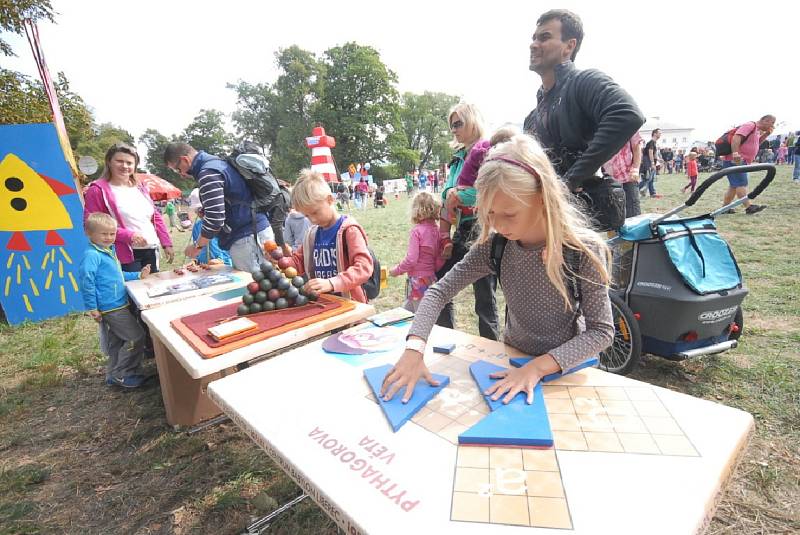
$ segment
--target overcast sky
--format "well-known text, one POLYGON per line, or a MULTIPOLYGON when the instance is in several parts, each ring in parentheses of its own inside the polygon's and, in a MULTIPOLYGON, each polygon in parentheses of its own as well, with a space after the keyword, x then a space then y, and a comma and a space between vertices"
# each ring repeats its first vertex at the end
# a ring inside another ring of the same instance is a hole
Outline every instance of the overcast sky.
MULTIPOLYGON (((427 90, 458 95, 477 104, 490 124, 520 123, 533 106, 540 78, 528 69, 530 39, 538 14, 552 7, 567 7, 582 16, 586 36, 576 62, 579 68, 595 67, 605 71, 633 95, 647 116, 696 128, 695 138, 710 139, 728 127, 770 113, 777 115, 779 133, 800 128, 798 53, 800 46, 800 1, 753 2, 642 1, 630 2, 577 1, 556 3, 509 1, 456 2, 435 0, 365 1, 168 1, 139 0, 126 2, 53 0, 57 24, 40 24, 41 42, 52 74, 64 70, 73 87, 94 110, 98 122, 113 122, 138 136, 147 128, 155 128, 167 135, 180 132, 202 108, 214 108, 229 113, 235 108, 235 95, 225 84, 242 80, 254 83, 275 81, 274 52, 294 44, 319 55, 328 48, 351 41, 377 48, 384 63, 398 74, 400 91, 421 92, 427 90)), ((7 35, 19 58, 0 58, 4 67, 37 75, 26 40, 7 35)))

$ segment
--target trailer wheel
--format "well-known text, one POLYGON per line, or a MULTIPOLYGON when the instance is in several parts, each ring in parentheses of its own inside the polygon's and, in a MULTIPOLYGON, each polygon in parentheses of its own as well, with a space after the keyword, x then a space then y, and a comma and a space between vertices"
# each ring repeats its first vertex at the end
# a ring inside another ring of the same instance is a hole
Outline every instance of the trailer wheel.
POLYGON ((635 368, 641 356, 642 345, 639 324, 632 312, 623 299, 614 293, 609 293, 614 325, 614 338, 611 346, 600 354, 600 369, 622 375, 627 375, 635 368))
POLYGON ((733 322, 738 328, 735 330, 731 330, 728 336, 729 340, 738 340, 741 336, 743 332, 744 327, 743 316, 743 312, 741 306, 739 306, 734 317, 733 322))

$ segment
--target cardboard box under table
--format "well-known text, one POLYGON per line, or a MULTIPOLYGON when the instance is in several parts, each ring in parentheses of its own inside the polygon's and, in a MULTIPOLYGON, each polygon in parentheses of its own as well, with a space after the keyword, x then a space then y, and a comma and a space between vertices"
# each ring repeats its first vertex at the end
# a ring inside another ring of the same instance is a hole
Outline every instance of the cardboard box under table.
POLYGON ((244 338, 220 347, 208 347, 199 339, 187 340, 186 333, 180 334, 173 325, 183 318, 223 307, 233 310, 241 301, 241 292, 230 291, 220 294, 206 295, 145 310, 141 316, 149 327, 152 336, 167 421, 172 426, 191 426, 220 414, 220 410, 208 397, 205 391, 208 383, 237 371, 244 363, 276 353, 288 347, 302 343, 314 337, 360 321, 374 313, 374 308, 370 305, 341 300, 345 305, 343 314, 320 316, 304 323, 290 325, 275 334, 265 338, 261 330, 257 336, 244 338))
POLYGON ((500 343, 437 327, 430 337, 426 361, 433 372, 449 376, 449 385, 394 434, 363 378, 364 369, 395 362, 403 348, 352 357, 324 352, 321 339, 208 385, 209 396, 301 486, 346 533, 524 534, 547 533, 678 535, 703 532, 713 515, 719 498, 747 444, 754 423, 749 413, 588 367, 542 386, 555 447, 539 449, 489 446, 458 446, 458 436, 488 415, 488 408, 468 371, 470 363, 480 360, 504 366, 521 353, 500 343), (457 347, 448 355, 433 353, 432 345, 455 342, 457 347))

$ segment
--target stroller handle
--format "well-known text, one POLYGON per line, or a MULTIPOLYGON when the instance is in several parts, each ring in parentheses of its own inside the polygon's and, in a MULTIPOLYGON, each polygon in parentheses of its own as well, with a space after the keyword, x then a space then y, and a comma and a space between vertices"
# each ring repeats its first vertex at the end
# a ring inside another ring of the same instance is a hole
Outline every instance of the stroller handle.
POLYGON ((746 196, 751 200, 756 198, 771 182, 774 178, 776 173, 776 167, 772 164, 750 164, 752 165, 734 166, 723 169, 713 174, 706 179, 685 202, 685 206, 693 206, 711 185, 722 178, 733 173, 744 173, 762 171, 767 171, 766 175, 756 187, 746 196))

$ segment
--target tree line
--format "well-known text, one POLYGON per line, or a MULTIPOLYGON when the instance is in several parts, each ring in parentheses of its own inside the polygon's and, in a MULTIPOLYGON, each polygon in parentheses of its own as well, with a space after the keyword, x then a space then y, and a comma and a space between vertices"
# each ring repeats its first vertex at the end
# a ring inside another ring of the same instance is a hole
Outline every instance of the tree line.
MULTIPOLYGON (((278 76, 272 83, 253 83, 241 80, 226 86, 237 94, 236 108, 229 119, 234 131, 228 131, 225 113, 214 109, 202 109, 180 133, 168 135, 149 127, 137 140, 123 126, 97 122, 90 106, 71 88, 65 72, 58 72, 55 84, 72 148, 76 156, 91 156, 101 163, 106 149, 116 141, 144 144, 147 170, 185 189, 192 186, 163 165, 162 157, 165 145, 173 141, 182 141, 212 154, 226 155, 238 139, 249 139, 261 145, 269 156, 272 169, 277 177, 292 181, 300 169, 309 165, 310 153, 304 142, 318 122, 337 140, 333 154, 341 173, 350 163, 371 162, 371 173, 379 180, 400 176, 415 168, 433 168, 448 162, 451 151, 448 146, 450 136, 446 113, 458 100, 457 96, 427 91, 421 94, 398 93, 396 74, 384 64, 375 48, 351 42, 329 49, 318 55, 294 45, 275 52, 278 76)), ((50 112, 41 82, 18 72, 0 68, 0 125, 50 121, 50 112)), ((3 30, 20 34, 22 17, 53 20, 52 8, 47 0, 11 0, 8 7, 3 7, 3 30)), ((0 55, 14 55, 6 43, 0 39, 0 55)))

